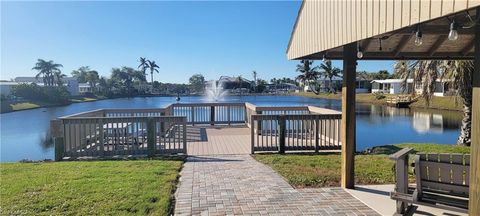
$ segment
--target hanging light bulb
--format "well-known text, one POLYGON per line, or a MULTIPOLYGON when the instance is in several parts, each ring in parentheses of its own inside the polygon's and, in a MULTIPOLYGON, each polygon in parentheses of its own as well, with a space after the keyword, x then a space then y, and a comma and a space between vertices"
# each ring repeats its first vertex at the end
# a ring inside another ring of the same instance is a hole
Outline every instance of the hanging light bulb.
POLYGON ((327 60, 326 55, 324 53, 322 60, 324 62, 328 61, 327 60))
POLYGON ((423 42, 422 37, 423 37, 422 33, 419 28, 418 28, 415 34, 416 38, 415 39, 415 45, 418 46, 422 45, 423 42))
POLYGON ((361 48, 360 45, 358 45, 357 50, 357 58, 359 59, 363 58, 363 53, 361 48))
POLYGON ((450 31, 448 37, 449 40, 454 41, 458 39, 458 27, 459 27, 457 23, 456 23, 454 19, 450 25, 450 31))

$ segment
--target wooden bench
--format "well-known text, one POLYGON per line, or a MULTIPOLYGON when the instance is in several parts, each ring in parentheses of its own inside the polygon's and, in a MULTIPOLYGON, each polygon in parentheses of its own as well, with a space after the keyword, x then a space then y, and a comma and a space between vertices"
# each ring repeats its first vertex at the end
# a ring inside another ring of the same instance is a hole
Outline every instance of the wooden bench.
POLYGON ((470 155, 456 154, 416 154, 414 160, 414 171, 416 184, 413 188, 408 186, 408 169, 409 155, 414 149, 407 148, 390 155, 390 159, 395 160, 395 168, 396 182, 394 191, 391 194, 391 198, 396 200, 396 215, 407 215, 412 213, 417 208, 411 204, 417 204, 465 213, 469 212, 468 211, 469 181, 469 175, 470 155))

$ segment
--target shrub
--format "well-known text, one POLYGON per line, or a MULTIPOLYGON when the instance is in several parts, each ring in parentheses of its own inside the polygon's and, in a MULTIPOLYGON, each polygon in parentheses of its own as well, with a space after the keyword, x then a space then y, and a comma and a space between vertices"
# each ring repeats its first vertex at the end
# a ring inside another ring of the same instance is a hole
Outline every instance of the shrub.
POLYGON ((62 86, 51 86, 41 87, 34 83, 30 84, 20 84, 12 88, 12 95, 23 98, 28 99, 35 101, 42 101, 56 103, 67 103, 69 100, 69 94, 66 88, 62 86))

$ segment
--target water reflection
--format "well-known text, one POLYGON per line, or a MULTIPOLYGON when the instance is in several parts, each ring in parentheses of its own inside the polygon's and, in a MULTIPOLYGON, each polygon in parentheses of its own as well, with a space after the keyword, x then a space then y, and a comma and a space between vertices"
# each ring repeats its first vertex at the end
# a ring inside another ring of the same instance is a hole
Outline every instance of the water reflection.
MULTIPOLYGON (((433 111, 421 109, 401 109, 383 106, 357 104, 357 128, 356 147, 359 151, 369 147, 394 143, 415 142, 426 142, 450 144, 454 144, 459 134, 459 130, 462 118, 462 112, 442 111, 433 111)), ((0 161, 17 161, 23 159, 39 160, 53 157, 53 143, 50 138, 49 125, 50 119, 79 112, 103 108, 132 108, 163 107, 171 103, 175 103, 175 97, 142 97, 136 98, 106 100, 94 102, 73 104, 68 106, 37 109, 3 114, 0 115, 0 161)), ((310 105, 340 110, 342 104, 337 100, 318 99, 292 96, 228 96, 225 100, 236 102, 250 102, 258 105, 273 106, 289 106, 310 105)), ((204 97, 182 97, 182 103, 191 103, 204 102, 204 97)))

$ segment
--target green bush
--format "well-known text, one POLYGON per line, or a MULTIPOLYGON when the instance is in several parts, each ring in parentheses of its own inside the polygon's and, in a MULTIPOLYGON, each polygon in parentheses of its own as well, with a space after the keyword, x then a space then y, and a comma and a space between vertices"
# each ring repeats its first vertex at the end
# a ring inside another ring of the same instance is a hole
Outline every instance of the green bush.
POLYGON ((34 83, 31 84, 20 84, 12 88, 12 95, 26 99, 29 99, 35 101, 42 101, 56 103, 65 103, 69 101, 69 93, 64 86, 49 86, 41 87, 34 83))

